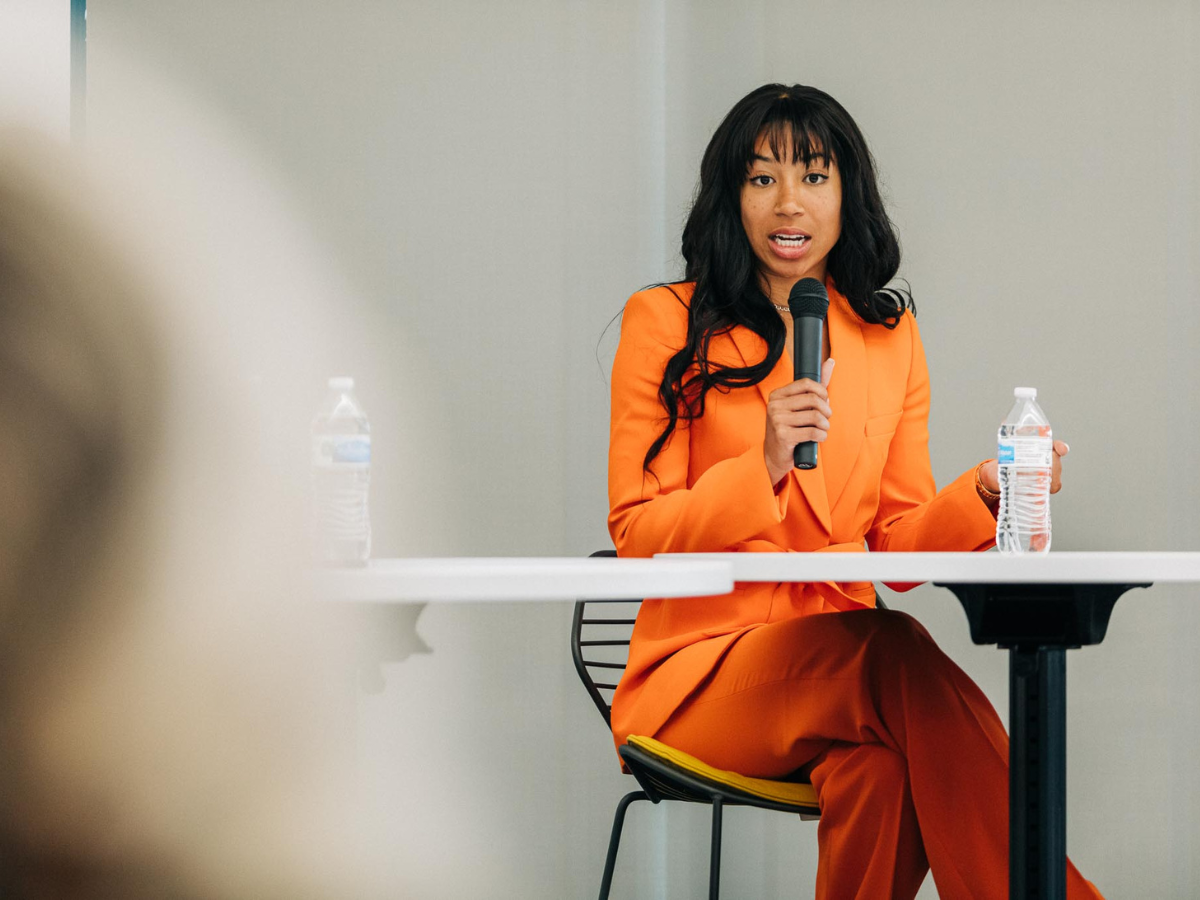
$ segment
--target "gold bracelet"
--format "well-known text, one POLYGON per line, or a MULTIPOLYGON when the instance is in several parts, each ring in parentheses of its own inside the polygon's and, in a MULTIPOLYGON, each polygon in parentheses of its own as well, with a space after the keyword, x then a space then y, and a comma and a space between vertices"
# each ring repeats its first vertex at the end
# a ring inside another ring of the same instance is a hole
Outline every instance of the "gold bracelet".
POLYGON ((981 475, 982 467, 992 460, 986 460, 977 467, 975 475, 975 484, 977 492, 981 498, 990 505, 1000 502, 1000 495, 998 492, 993 492, 987 489, 982 482, 981 475))

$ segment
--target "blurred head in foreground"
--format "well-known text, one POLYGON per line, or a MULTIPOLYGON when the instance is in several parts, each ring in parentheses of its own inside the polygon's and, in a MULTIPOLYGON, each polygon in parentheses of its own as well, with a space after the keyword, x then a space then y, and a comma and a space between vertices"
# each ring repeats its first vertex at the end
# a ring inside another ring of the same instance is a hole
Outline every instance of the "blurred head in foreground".
MULTIPOLYGON (((304 597, 302 496, 269 444, 235 344, 216 308, 197 308, 207 283, 189 252, 172 255, 148 238, 156 224, 125 211, 62 147, 33 132, 0 128, 0 682, 0 897, 14 898, 282 898, 375 896, 362 874, 372 868, 350 850, 359 841, 341 780, 354 771, 335 751, 349 743, 318 664, 325 650, 304 597)), ((259 365, 286 367, 287 348, 260 347, 259 365)))

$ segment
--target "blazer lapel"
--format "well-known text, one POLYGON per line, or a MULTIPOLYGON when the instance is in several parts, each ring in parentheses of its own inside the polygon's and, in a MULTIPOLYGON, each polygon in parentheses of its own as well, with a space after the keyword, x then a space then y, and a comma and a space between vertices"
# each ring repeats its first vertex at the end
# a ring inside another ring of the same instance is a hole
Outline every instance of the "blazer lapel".
MULTIPOLYGON (((831 533, 831 506, 827 489, 827 479, 822 470, 825 465, 825 457, 818 451, 818 468, 813 470, 792 469, 788 477, 793 479, 806 500, 812 512, 826 534, 831 533)), ((783 354, 770 374, 756 385, 765 407, 773 391, 790 383, 793 379, 792 347, 785 347, 783 354)), ((733 343, 741 357, 743 366, 763 361, 766 351, 766 344, 759 336, 745 328, 735 328, 730 334, 733 343)), ((859 340, 861 349, 861 334, 859 340)))
POLYGON ((829 437, 819 452, 818 471, 822 471, 831 508, 838 503, 861 451, 868 408, 867 356, 860 322, 846 298, 829 285, 830 302, 828 324, 832 356, 836 363, 829 387, 830 402, 832 413, 829 437))

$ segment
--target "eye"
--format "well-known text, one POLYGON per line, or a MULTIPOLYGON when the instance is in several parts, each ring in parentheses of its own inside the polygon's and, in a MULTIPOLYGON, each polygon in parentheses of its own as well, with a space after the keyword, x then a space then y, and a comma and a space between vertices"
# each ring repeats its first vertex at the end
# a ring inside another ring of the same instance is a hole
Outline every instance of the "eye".
POLYGON ((815 185, 823 183, 828 180, 829 177, 827 173, 813 171, 806 174, 804 180, 806 183, 815 185))
POLYGON ((775 180, 770 176, 765 174, 751 175, 748 181, 752 184, 762 187, 768 186, 770 184, 775 180))

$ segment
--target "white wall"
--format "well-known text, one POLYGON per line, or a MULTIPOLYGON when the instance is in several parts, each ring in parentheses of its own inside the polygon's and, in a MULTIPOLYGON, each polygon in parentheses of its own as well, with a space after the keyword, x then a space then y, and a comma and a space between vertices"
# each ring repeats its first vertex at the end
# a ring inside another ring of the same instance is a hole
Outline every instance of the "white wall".
POLYGON ((3 0, 0 4, 0 92, 0 107, 10 114, 35 123, 49 133, 64 140, 69 137, 70 99, 70 1, 52 4, 39 0, 3 0))
MULTIPOLYGON (((1013 384, 1036 384, 1058 434, 1072 443, 1066 490, 1054 503, 1056 549, 1194 549, 1200 541, 1197 377, 1200 119, 1200 11, 1187 0, 965 6, 928 0, 918 5, 656 2, 297 2, 165 4, 141 0, 92 0, 89 11, 90 128, 98 132, 134 87, 116 77, 110 55, 126 47, 219 106, 294 193, 300 214, 333 250, 376 318, 361 356, 342 346, 313 362, 314 377, 338 369, 358 374, 376 437, 375 516, 377 555, 581 554, 605 545, 606 374, 616 334, 604 328, 633 289, 677 274, 676 245, 705 140, 732 102, 766 79, 825 87, 853 112, 875 150, 902 238, 932 372, 934 470, 941 484, 988 454, 1013 384)), ((397 868, 419 898, 577 897, 595 893, 612 806, 627 785, 568 662, 566 605, 427 608, 419 629, 434 651, 388 669, 388 690, 360 702, 360 753, 391 765, 377 796, 392 812, 397 868)), ((1191 589, 1153 588, 1120 601, 1106 643, 1070 655, 1070 853, 1108 896, 1189 897, 1200 894, 1200 784, 1192 762, 1200 734, 1200 608, 1191 589)), ((707 843, 702 809, 633 809, 614 896, 683 897, 701 894, 707 843)), ((757 897, 811 892, 816 826, 740 809, 728 817, 725 883, 757 897)), ((1006 711, 1006 662, 998 650, 970 646, 962 615, 948 594, 926 586, 899 598, 1006 711)))

